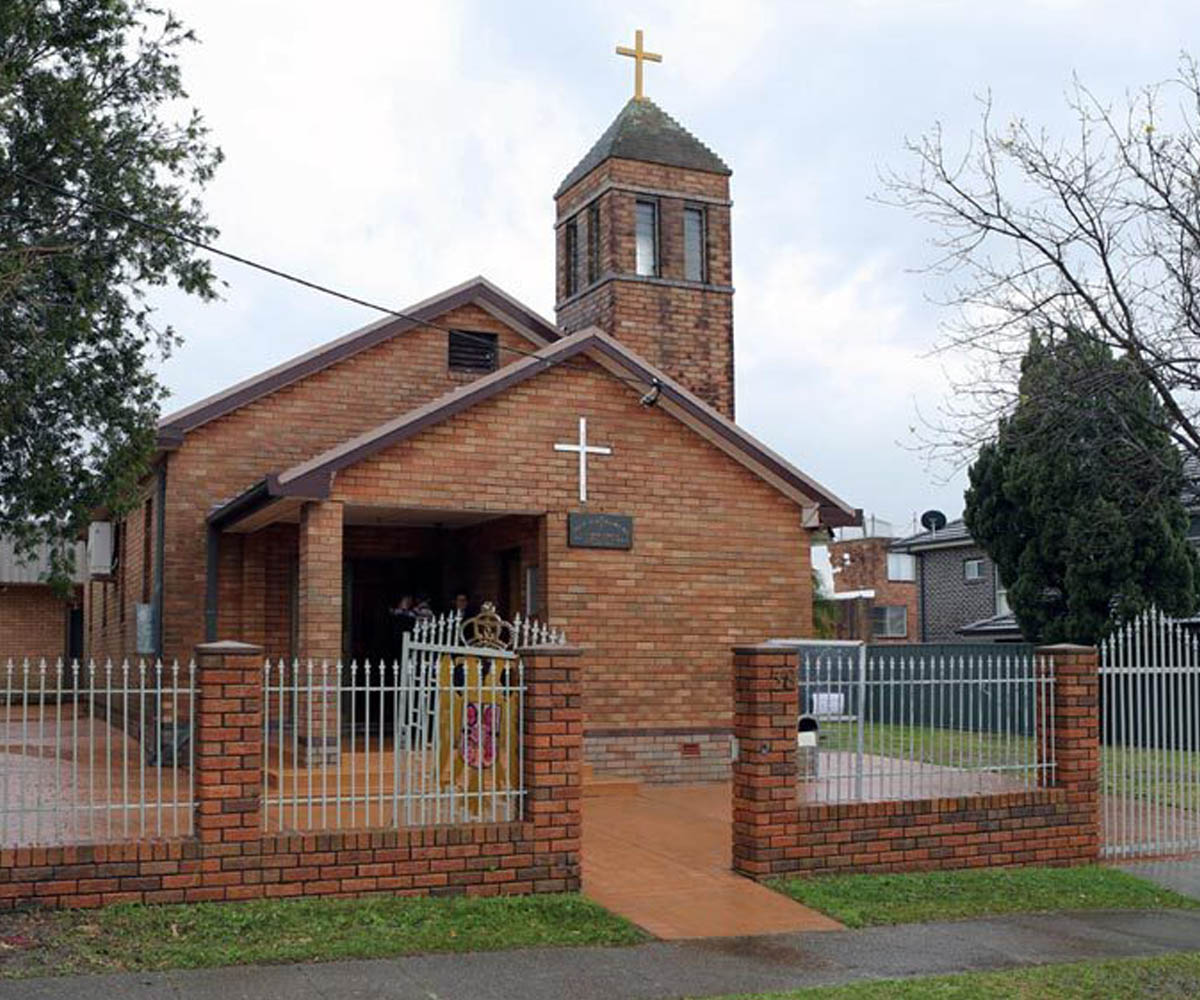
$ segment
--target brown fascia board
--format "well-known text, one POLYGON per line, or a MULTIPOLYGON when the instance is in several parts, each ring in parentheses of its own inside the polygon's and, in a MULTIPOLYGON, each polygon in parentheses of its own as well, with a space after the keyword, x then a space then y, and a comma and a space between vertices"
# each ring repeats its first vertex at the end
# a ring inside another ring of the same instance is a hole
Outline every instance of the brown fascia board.
POLYGON ((522 360, 384 424, 273 477, 268 487, 274 495, 319 499, 329 497, 334 473, 366 458, 543 371, 584 352, 594 350, 611 359, 648 386, 657 383, 662 393, 758 465, 816 502, 822 526, 843 526, 861 523, 861 511, 850 507, 677 383, 638 358, 632 351, 595 327, 576 332, 522 360))
POLYGON ((562 333, 549 322, 484 278, 477 277, 404 310, 410 317, 391 317, 377 321, 167 416, 160 421, 156 444, 162 450, 172 450, 182 446, 185 433, 254 401, 458 307, 475 302, 485 303, 549 343, 561 339, 562 333))

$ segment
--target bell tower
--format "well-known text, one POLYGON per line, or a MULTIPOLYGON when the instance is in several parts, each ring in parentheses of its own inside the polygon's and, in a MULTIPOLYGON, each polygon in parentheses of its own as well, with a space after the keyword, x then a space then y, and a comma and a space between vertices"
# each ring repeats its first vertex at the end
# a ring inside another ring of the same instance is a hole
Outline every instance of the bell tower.
POLYGON ((568 332, 592 325, 600 327, 725 415, 733 419, 733 349, 729 169, 720 158, 642 93, 643 61, 661 62, 661 56, 644 51, 639 30, 634 49, 619 47, 616 52, 636 60, 635 95, 556 190, 556 309, 558 325, 568 332))

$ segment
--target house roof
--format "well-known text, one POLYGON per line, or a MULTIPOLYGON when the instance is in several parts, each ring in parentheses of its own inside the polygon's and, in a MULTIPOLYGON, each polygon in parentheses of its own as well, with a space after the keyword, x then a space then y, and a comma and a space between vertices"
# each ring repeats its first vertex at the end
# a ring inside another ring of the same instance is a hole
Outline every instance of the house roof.
POLYGON ((608 158, 620 158, 655 163, 720 174, 729 175, 731 171, 721 158, 651 100, 633 98, 628 102, 590 150, 568 174, 555 193, 556 199, 608 158))
POLYGON ((208 521, 218 527, 227 526, 278 501, 328 498, 336 473, 510 388, 582 353, 650 385, 656 383, 661 387, 658 405, 697 430, 783 492, 804 496, 816 506, 819 523, 825 526, 855 524, 862 514, 812 479, 669 377, 648 364, 619 342, 595 327, 573 333, 506 367, 422 405, 277 474, 272 474, 212 512, 208 521))
MULTIPOLYGON (((30 551, 24 552, 19 550, 15 539, 7 535, 0 535, 0 584, 43 584, 47 582, 52 562, 52 550, 49 543, 40 543, 30 551)), ((86 546, 80 541, 73 546, 74 563, 71 578, 73 583, 81 583, 85 581, 86 546)))
POLYGON ((939 532, 925 531, 894 541, 889 548, 893 551, 902 552, 914 552, 936 548, 963 547, 974 545, 974 541, 962 518, 948 522, 939 532))
POLYGON ((1019 637, 1021 633, 1014 614, 1010 611, 973 622, 958 629, 958 633, 964 635, 1013 636, 1019 637))
POLYGON ((404 315, 386 318, 367 325, 164 417, 158 424, 158 443, 161 448, 178 447, 186 433, 258 399, 461 306, 473 303, 497 314, 528 335, 535 346, 557 340, 562 334, 555 326, 480 275, 403 310, 404 315))

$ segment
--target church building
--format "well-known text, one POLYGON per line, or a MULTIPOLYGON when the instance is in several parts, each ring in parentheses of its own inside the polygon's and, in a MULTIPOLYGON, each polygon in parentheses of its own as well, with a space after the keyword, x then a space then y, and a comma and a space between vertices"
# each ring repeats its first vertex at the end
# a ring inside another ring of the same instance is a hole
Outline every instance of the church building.
POLYGON ((475 603, 492 600, 504 617, 535 615, 584 647, 585 760, 596 775, 658 781, 728 778, 733 708, 731 645, 812 633, 810 535, 820 529, 857 523, 858 511, 735 423, 730 167, 638 91, 555 191, 556 319, 545 318, 478 276, 173 413, 159 423, 156 455, 139 504, 107 529, 113 558, 87 582, 83 602, 85 651, 93 657, 147 655, 186 660, 202 640, 234 639, 261 644, 270 657, 347 661, 396 657, 400 648, 393 608, 403 594, 425 595, 441 610, 462 590, 475 603))

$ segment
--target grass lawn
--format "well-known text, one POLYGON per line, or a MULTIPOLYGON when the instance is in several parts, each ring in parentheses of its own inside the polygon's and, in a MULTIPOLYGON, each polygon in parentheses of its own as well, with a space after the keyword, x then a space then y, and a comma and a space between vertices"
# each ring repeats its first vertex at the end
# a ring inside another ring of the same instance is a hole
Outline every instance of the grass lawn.
POLYGON ((122 905, 94 911, 30 912, 0 915, 0 978, 82 973, 384 957, 413 953, 494 950, 535 946, 625 945, 646 939, 640 929, 578 895, 565 894, 483 899, 460 897, 438 899, 377 897, 358 900, 277 900, 240 903, 155 906, 122 905))
POLYGON ((1017 868, 878 875, 815 876, 773 879, 771 887, 836 919, 848 927, 964 919, 1006 913, 1098 909, 1198 909, 1200 903, 1127 873, 1102 866, 1071 868, 1017 868))
MULTIPOLYGON (((1030 767, 1036 763, 1038 747, 1032 737, 982 732, 968 733, 945 728, 868 723, 864 725, 864 752, 869 755, 916 760, 935 766, 1006 769, 1030 767)), ((1200 752, 1113 746, 1102 746, 1102 794, 1141 799, 1172 807, 1200 809, 1200 752)), ((853 752, 857 745, 857 727, 850 723, 825 723, 821 729, 821 749, 853 752)))
POLYGON ((1021 969, 1013 971, 865 982, 843 986, 810 988, 792 992, 752 995, 737 1000, 950 1000, 1112 1000, 1116 998, 1154 998, 1158 1000, 1190 1000, 1200 995, 1200 953, 1183 953, 1175 955, 1145 959, 1122 959, 1021 969))

